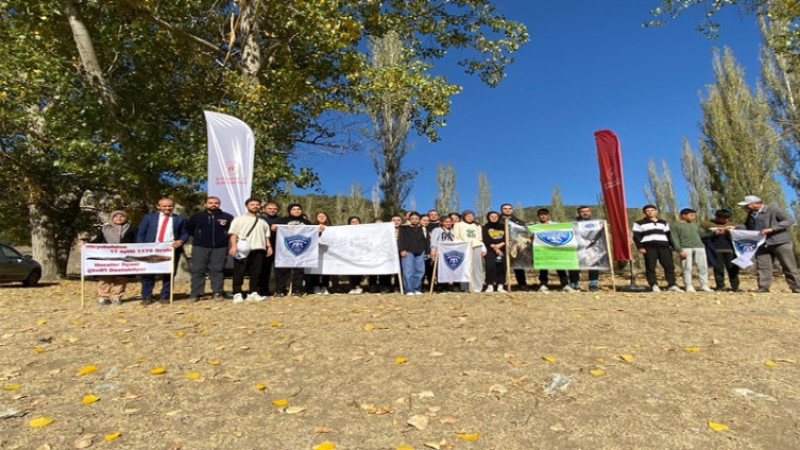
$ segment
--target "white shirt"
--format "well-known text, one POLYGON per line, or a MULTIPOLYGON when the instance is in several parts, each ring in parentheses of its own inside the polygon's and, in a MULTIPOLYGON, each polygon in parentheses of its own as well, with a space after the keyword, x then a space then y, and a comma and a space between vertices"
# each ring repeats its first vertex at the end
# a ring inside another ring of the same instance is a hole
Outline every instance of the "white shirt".
POLYGON ((162 213, 159 213, 158 225, 156 229, 156 242, 171 242, 175 240, 172 221, 173 223, 172 215, 168 216, 162 213), (160 234, 161 228, 165 219, 167 220, 167 227, 164 234, 163 241, 158 239, 160 234))

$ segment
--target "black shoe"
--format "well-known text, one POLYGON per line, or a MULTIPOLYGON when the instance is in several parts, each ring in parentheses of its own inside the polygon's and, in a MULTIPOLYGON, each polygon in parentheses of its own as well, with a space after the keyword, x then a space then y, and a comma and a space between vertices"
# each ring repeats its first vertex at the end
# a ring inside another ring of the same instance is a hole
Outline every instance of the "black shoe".
POLYGON ((170 302, 169 297, 162 297, 159 299, 159 303, 162 304, 169 304, 170 302))
POLYGON ((790 291, 793 293, 800 293, 800 288, 795 288, 790 291))
POLYGON ((599 287, 597 286, 590 285, 589 287, 589 291, 592 292, 594 292, 599 291, 599 287))
POLYGON ((143 297, 141 301, 141 305, 144 306, 148 306, 154 303, 155 303, 156 299, 155 297, 143 297))
POLYGON ((213 293, 211 297, 212 300, 223 300, 225 297, 224 293, 216 292, 218 293, 213 293))
POLYGON ((190 297, 189 300, 191 302, 198 302, 200 301, 200 297, 190 297))
POLYGON ((767 288, 759 288, 755 291, 758 293, 769 293, 769 289, 767 288))
POLYGON ((287 295, 281 292, 279 292, 274 295, 275 298, 281 298, 286 296, 287 295))

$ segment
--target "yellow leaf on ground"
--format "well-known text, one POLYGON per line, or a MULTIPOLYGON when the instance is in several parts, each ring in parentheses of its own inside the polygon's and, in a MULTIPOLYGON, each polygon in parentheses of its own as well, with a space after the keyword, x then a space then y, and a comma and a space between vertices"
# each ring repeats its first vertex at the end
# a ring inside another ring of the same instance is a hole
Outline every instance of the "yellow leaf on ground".
POLYGON ((276 406, 284 406, 288 404, 288 399, 275 399, 277 400, 272 400, 271 403, 276 406))
POLYGON ((121 434, 120 432, 114 432, 116 433, 109 434, 104 437, 106 441, 112 441, 118 438, 121 434))
POLYGON ((210 360, 206 362, 210 365, 219 365, 222 363, 218 360, 210 360))
POLYGON ((395 361, 396 364, 404 364, 406 361, 406 359, 402 357, 397 357, 395 361))
POLYGON ((764 363, 767 366, 771 367, 775 367, 779 366, 779 364, 771 360, 769 360, 764 363))
POLYGON ((257 389, 261 391, 265 390, 268 387, 265 384, 261 383, 257 383, 256 386, 257 389))
POLYGON ((163 374, 166 372, 164 368, 162 367, 157 367, 152 369, 151 369, 149 373, 152 375, 158 375, 163 374))
POLYGON ((313 447, 313 450, 332 450, 336 448, 336 447, 335 443, 327 441, 322 443, 321 443, 313 447))
POLYGON ((45 351, 42 347, 38 347, 38 346, 34 348, 34 350, 36 353, 40 353, 45 351))
POLYGON ((556 358, 553 356, 548 355, 544 355, 543 357, 542 355, 542 359, 548 362, 552 362, 551 363, 555 362, 556 358))
POLYGON ((198 380, 201 376, 202 375, 198 372, 189 372, 184 375, 185 378, 191 380, 198 380))
POLYGON ((363 329, 369 331, 373 329, 375 327, 370 323, 366 323, 365 325, 364 323, 363 329))
POLYGON ((46 319, 39 319, 37 322, 38 325, 41 326, 42 326, 48 323, 48 320, 46 319))
POLYGON ((722 431, 727 430, 730 428, 726 425, 727 424, 710 421, 708 423, 709 428, 713 430, 714 431, 722 431))
POLYGON ((627 354, 620 354, 622 355, 618 355, 618 359, 622 360, 626 362, 632 362, 634 359, 633 355, 627 354))
POLYGON ((594 376, 597 377, 603 376, 606 373, 601 369, 592 369, 594 370, 590 370, 589 373, 594 376))
POLYGON ((16 390, 20 388, 22 386, 18 384, 14 384, 12 385, 7 385, 3 387, 3 390, 16 390))
POLYGON ((414 450, 414 447, 411 446, 406 444, 401 444, 395 449, 398 450, 414 450))
POLYGON ((54 419, 47 417, 36 417, 38 418, 31 419, 29 422, 29 426, 34 428, 38 428, 45 427, 51 424, 54 420, 54 419))
POLYGON ((96 366, 92 365, 87 365, 82 368, 78 371, 76 373, 77 376, 80 376, 88 374, 97 371, 98 369, 96 366))
POLYGON ((605 362, 605 359, 603 358, 596 358, 596 362, 603 363, 605 362))
POLYGON ((179 337, 183 337, 185 335, 184 331, 179 330, 179 331, 176 332, 176 336, 179 337))
POLYGON ((462 433, 457 433, 456 436, 461 439, 471 441, 477 440, 479 437, 479 433, 475 432, 477 433, 468 434, 462 433))
POLYGON ((97 402, 100 398, 94 395, 87 395, 83 397, 82 402, 84 404, 88 404, 92 403, 97 402))
POLYGON ((271 327, 280 327, 282 325, 280 321, 272 321, 270 324, 271 327))
POLYGON ((700 348, 698 347, 686 347, 685 346, 684 351, 689 352, 700 352, 700 348))

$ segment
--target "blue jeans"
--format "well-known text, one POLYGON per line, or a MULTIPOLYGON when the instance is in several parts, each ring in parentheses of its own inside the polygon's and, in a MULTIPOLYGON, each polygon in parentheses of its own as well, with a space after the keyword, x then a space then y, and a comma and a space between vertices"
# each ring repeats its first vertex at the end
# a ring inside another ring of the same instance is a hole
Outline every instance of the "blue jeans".
POLYGON ((408 252, 406 256, 401 258, 401 262, 405 292, 420 292, 422 281, 425 271, 425 261, 423 252, 418 255, 408 252))

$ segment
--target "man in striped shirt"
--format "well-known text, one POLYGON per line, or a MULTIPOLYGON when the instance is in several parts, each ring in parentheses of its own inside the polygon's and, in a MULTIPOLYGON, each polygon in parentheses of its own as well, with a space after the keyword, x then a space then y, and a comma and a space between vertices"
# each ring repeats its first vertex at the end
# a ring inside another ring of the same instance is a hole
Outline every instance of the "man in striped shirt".
POLYGON ((633 240, 640 254, 644 255, 646 277, 649 285, 654 292, 660 291, 656 278, 656 266, 657 262, 661 264, 670 291, 682 291, 676 284, 669 223, 658 218, 658 208, 653 205, 644 205, 643 210, 645 216, 642 220, 635 222, 633 226, 633 240))

